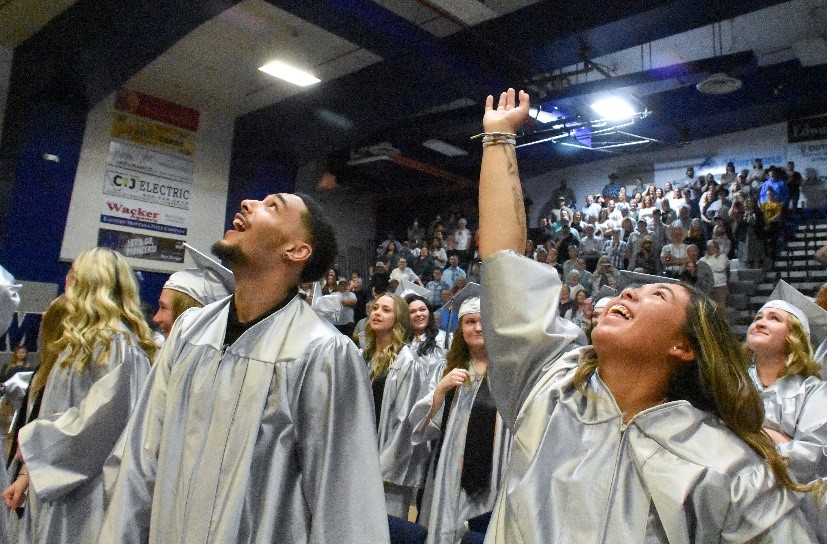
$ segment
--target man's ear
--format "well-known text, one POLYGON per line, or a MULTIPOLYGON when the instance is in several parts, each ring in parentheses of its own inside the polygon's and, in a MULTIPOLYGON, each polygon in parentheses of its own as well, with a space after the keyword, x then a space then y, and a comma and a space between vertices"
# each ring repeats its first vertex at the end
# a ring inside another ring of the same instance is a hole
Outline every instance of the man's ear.
POLYGON ((286 258, 295 262, 303 262, 308 260, 312 253, 312 248, 307 242, 295 241, 285 251, 286 258))

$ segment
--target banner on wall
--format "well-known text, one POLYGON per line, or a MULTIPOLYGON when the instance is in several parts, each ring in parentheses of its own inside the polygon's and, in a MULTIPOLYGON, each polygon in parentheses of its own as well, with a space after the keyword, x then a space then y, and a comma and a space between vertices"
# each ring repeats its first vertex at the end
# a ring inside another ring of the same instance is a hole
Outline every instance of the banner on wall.
POLYGON ((104 199, 101 205, 101 214, 100 219, 102 223, 183 236, 187 234, 188 215, 186 211, 181 211, 174 208, 147 203, 138 203, 131 200, 115 197, 109 197, 104 199))
POLYGON ((196 110, 159 98, 128 89, 119 89, 116 94, 115 103, 115 109, 129 112, 133 114, 179 127, 195 133, 198 129, 200 113, 196 110))
POLYGON ((788 121, 788 136, 787 159, 795 162, 796 169, 802 173, 804 180, 801 191, 809 207, 822 207, 827 206, 827 200, 824 195, 827 191, 827 113, 804 118, 788 121))
POLYGON ((185 254, 184 241, 163 237, 110 229, 102 228, 98 230, 98 247, 106 247, 121 252, 125 257, 155 261, 174 263, 183 263, 185 254))
POLYGON ((110 142, 107 164, 119 168, 177 181, 190 183, 193 181, 194 167, 193 161, 189 158, 153 150, 120 141, 110 142))
POLYGON ((194 134, 190 132, 168 125, 122 113, 115 113, 113 117, 112 132, 112 137, 131 141, 140 145, 190 156, 194 156, 196 147, 194 134))
POLYGON ((191 185, 144 174, 121 171, 108 170, 105 174, 103 192, 108 195, 117 197, 126 198, 136 201, 166 206, 183 210, 189 210, 192 193, 191 185))

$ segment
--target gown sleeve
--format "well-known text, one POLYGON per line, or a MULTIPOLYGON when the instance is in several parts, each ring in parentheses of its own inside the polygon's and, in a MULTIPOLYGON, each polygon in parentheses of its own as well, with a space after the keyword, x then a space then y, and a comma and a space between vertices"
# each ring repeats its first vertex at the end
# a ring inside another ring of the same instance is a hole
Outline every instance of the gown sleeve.
MULTIPOLYGON (((484 335, 490 362, 489 374, 491 391, 504 422, 512 432, 519 412, 529 393, 548 363, 553 363, 574 342, 583 342, 583 333, 575 324, 558 318, 558 306, 561 281, 554 268, 508 251, 498 251, 483 262, 483 295, 481 299, 484 335)), ((555 370, 551 366, 546 371, 555 370)))
POLYGON ((0 335, 4 334, 11 323, 13 314, 16 312, 20 302, 19 290, 21 286, 15 283, 14 277, 2 267, 0 265, 0 335))
POLYGON ((423 443, 439 438, 441 433, 440 424, 445 406, 445 403, 430 420, 427 416, 431 409, 433 402, 433 396, 437 385, 441 379, 444 364, 440 364, 437 371, 431 371, 428 389, 428 393, 414 405, 409 416, 409 420, 413 428, 411 442, 415 445, 423 443))
POLYGON ((809 390, 798 418, 794 434, 791 441, 778 446, 779 452, 789 460, 788 467, 791 474, 796 480, 802 483, 808 483, 821 478, 827 478, 827 423, 827 382, 820 382, 809 390))
POLYGON ((153 495, 157 466, 158 455, 163 427, 167 388, 176 341, 178 321, 169 336, 150 371, 134 410, 135 417, 131 419, 124 434, 121 450, 120 466, 112 491, 98 542, 104 544, 115 542, 123 544, 148 542, 153 495))
POLYGON ((373 402, 367 370, 354 344, 342 336, 312 346, 308 352, 304 374, 295 399, 296 432, 304 495, 312 517, 310 542, 385 542, 389 540, 373 413, 373 402))
POLYGON ((59 498, 85 482, 101 474, 105 460, 113 449, 127 424, 150 368, 149 362, 143 351, 127 342, 125 337, 118 335, 112 340, 107 367, 112 369, 93 384, 88 393, 78 405, 69 409, 53 421, 38 419, 21 429, 19 437, 20 447, 29 472, 31 482, 40 500, 50 501, 59 498))

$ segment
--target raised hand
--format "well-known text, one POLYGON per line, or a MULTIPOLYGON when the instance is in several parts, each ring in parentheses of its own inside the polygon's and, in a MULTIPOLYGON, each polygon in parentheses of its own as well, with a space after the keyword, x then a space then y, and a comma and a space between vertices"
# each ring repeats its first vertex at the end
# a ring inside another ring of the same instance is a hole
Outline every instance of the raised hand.
POLYGON ((436 390, 444 396, 450 389, 456 388, 463 384, 469 378, 469 373, 467 370, 459 368, 455 368, 441 379, 437 386, 436 390))
POLYGON ((499 132, 516 133, 529 117, 529 108, 530 102, 529 95, 525 92, 521 90, 519 93, 519 104, 515 101, 516 94, 514 88, 509 88, 508 90, 500 94, 496 108, 494 106, 494 97, 490 95, 486 98, 485 111, 483 122, 483 127, 486 132, 499 132))

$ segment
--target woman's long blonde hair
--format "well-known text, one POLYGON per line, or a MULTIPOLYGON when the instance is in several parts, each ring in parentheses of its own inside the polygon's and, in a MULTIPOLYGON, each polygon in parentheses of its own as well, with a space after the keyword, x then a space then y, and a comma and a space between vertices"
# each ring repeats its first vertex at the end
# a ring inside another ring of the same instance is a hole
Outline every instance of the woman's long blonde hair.
POLYGON ((391 341, 389 345, 377 353, 376 336, 369 322, 365 329, 366 346, 362 354, 366 361, 371 362, 370 379, 374 380, 385 373, 393 360, 405 344, 409 342, 412 337, 412 329, 409 312, 408 305, 403 298, 390 294, 380 295, 376 300, 384 296, 392 299, 395 317, 395 322, 391 331, 391 341))
POLYGON ((801 323, 796 317, 789 315, 788 323, 790 329, 786 339, 789 351, 785 363, 785 367, 782 371, 780 377, 787 375, 799 375, 803 377, 815 376, 821 378, 820 373, 820 365, 814 360, 814 351, 808 335, 805 331, 801 323))
MULTIPOLYGON (((682 285, 690 293, 686 319, 682 333, 690 343, 696 355, 696 360, 675 372, 669 385, 667 395, 670 400, 687 400, 696 408, 716 415, 741 439, 766 461, 779 481, 787 488, 797 491, 813 491, 820 495, 825 485, 819 481, 805 485, 795 482, 789 474, 785 458, 777 451, 773 442, 763 430, 764 410, 762 401, 747 372, 748 360, 746 353, 732 334, 723 312, 705 295, 691 286, 682 285)), ((583 354, 580 367, 576 371, 574 383, 583 394, 587 394, 587 383, 598 366, 597 353, 592 349, 583 354)))
POLYGON ((42 316, 39 339, 39 365, 32 379, 29 391, 29 398, 34 399, 38 393, 45 385, 52 368, 60 353, 56 346, 63 333, 63 328, 68 314, 65 294, 61 295, 52 301, 42 316))
POLYGON ((95 248, 82 252, 73 262, 72 271, 74 278, 66 292, 66 304, 67 314, 62 334, 54 347, 61 353, 68 348, 68 353, 61 365, 74 367, 78 371, 83 370, 90 361, 100 365, 104 364, 109 354, 110 343, 115 334, 122 333, 129 339, 133 333, 138 345, 152 362, 156 349, 151 332, 141 313, 137 284, 132 269, 123 256, 107 248, 95 248))

